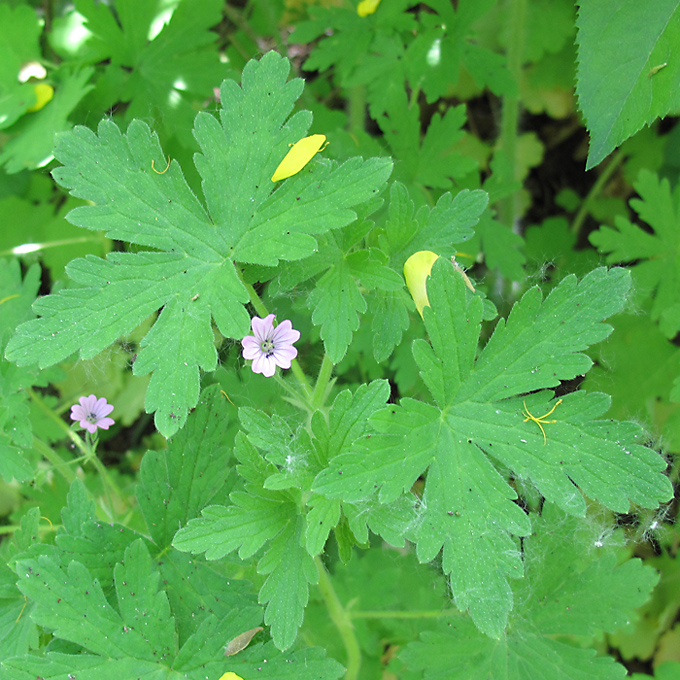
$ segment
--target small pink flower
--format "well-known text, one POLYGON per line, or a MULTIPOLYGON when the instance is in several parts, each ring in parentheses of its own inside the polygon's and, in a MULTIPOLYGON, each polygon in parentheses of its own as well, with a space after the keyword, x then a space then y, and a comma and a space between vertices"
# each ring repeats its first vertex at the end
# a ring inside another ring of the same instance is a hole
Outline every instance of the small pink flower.
POLYGON ((106 416, 114 409, 113 405, 108 404, 105 398, 98 399, 93 394, 88 397, 79 397, 79 403, 71 406, 71 419, 75 421, 79 421, 79 425, 93 434, 100 428, 106 430, 116 422, 111 418, 106 416))
POLYGON ((277 365, 286 369, 291 368, 291 362, 297 355, 297 350, 293 345, 300 337, 300 332, 292 328, 292 322, 284 319, 275 329, 273 325, 275 314, 270 314, 264 318, 253 317, 251 323, 253 334, 245 337, 242 341, 243 350, 242 354, 245 359, 254 360, 251 367, 254 373, 260 373, 267 377, 273 377, 277 365))

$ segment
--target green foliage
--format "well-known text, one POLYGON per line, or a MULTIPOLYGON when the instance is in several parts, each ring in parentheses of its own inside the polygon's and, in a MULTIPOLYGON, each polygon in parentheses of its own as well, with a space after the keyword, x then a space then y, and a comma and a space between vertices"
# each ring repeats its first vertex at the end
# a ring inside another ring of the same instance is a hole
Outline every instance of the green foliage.
POLYGON ((277 0, 245 3, 181 0, 0 1, 0 215, 0 677, 5 678, 195 678, 200 680, 434 678, 563 678, 676 677, 678 660, 678 556, 677 489, 680 397, 677 237, 680 134, 674 120, 653 122, 675 111, 677 10, 673 3, 580 3, 563 0, 393 0, 374 3, 277 0), (243 359, 241 340, 269 314, 300 332, 294 350, 261 341, 262 361, 276 361, 274 377, 253 372, 261 364, 243 359), (115 424, 89 433, 70 417, 69 408, 88 395, 109 399, 115 424), (312 132, 329 141, 300 171, 276 183, 271 178, 292 145, 312 132), (421 316, 404 281, 404 263, 421 250, 440 256, 421 287, 428 301, 421 316), (610 162, 585 174, 618 146, 610 162))
MULTIPOLYGON (((339 523, 340 505, 310 493, 312 481, 329 460, 347 448, 366 431, 368 417, 384 404, 387 397, 387 385, 383 380, 358 388, 354 395, 345 390, 336 397, 327 420, 318 411, 312 421, 313 440, 304 428, 294 433, 282 418, 246 408, 240 409, 239 416, 248 436, 239 433, 234 451, 240 463, 237 470, 244 487, 230 493, 231 506, 212 505, 205 509, 201 518, 192 521, 176 534, 173 545, 180 550, 206 553, 207 559, 219 559, 238 549, 240 559, 248 559, 267 545, 266 551, 258 561, 258 572, 269 576, 260 590, 259 602, 268 603, 264 621, 271 626, 273 640, 281 650, 293 645, 308 599, 308 584, 318 583, 317 567, 312 559, 322 551, 330 531, 339 523), (263 456, 257 448, 267 451, 263 456)), ((381 516, 377 513, 375 520, 371 520, 373 531, 379 531, 381 516)), ((362 524, 358 521, 355 532, 361 532, 362 524)), ((362 533, 366 534, 366 517, 362 533)), ((350 528, 355 529, 350 518, 350 528)))
POLYGON ((590 240, 607 258, 607 263, 634 263, 631 267, 637 287, 636 293, 643 302, 651 298, 651 319, 658 321, 663 334, 672 339, 680 330, 680 271, 675 254, 680 242, 677 227, 680 210, 680 187, 671 192, 669 181, 643 170, 634 186, 640 197, 629 202, 631 206, 649 228, 643 229, 622 216, 616 216, 615 228, 603 226, 591 235, 590 240))
POLYGON ((680 64, 672 58, 680 39, 677 3, 673 0, 664 0, 651 7, 643 6, 633 0, 610 0, 598 3, 580 2, 579 7, 577 44, 579 65, 576 90, 580 107, 586 120, 591 137, 587 168, 595 166, 624 141, 645 125, 676 110, 680 104, 676 87, 672 86, 680 73, 680 64), (634 34, 635 40, 628 39, 634 34))
MULTIPOLYGON (((21 481, 32 479, 34 472, 34 467, 26 455, 33 445, 33 437, 26 394, 21 391, 33 385, 41 383, 36 371, 21 369, 3 359, 0 362, 0 474, 8 483, 14 479, 21 481)), ((28 271, 26 277, 22 280, 19 263, 2 260, 0 264, 0 288, 4 295, 0 304, 0 347, 4 350, 10 337, 20 323, 33 317, 29 307, 35 298, 39 284, 39 269, 36 265, 28 271)))
POLYGON ((585 502, 573 485, 577 484, 590 497, 619 512, 628 512, 629 499, 647 508, 672 497, 662 459, 639 444, 643 433, 632 425, 593 420, 605 412, 609 400, 602 394, 573 394, 553 404, 557 418, 541 426, 539 414, 549 412, 547 392, 521 398, 522 393, 548 389, 587 371, 593 363, 581 351, 607 336, 612 329, 600 321, 621 308, 630 280, 625 270, 595 270, 577 285, 575 277, 566 277, 543 303, 537 287, 527 292, 513 310, 507 323, 499 322, 489 342, 475 362, 482 311, 481 299, 469 295, 460 276, 442 260, 436 262, 428 290, 431 306, 425 309, 425 322, 431 345, 421 340, 412 345, 415 358, 436 405, 406 399, 377 413, 371 421, 379 434, 365 440, 357 451, 338 456, 318 477, 313 488, 323 495, 357 501, 379 490, 381 501, 392 502, 428 470, 418 525, 401 530, 416 542, 420 561, 431 561, 443 547, 443 569, 450 577, 454 599, 459 609, 469 610, 477 627, 494 638, 502 636, 513 601, 508 579, 522 574, 522 563, 513 537, 530 534, 530 520, 513 501, 518 496, 493 466, 490 456, 536 487, 543 496, 574 515, 585 515, 585 502))
MULTIPOLYGON (((219 446, 226 428, 225 401, 217 388, 206 391, 197 410, 163 456, 145 458, 138 497, 153 543, 124 527, 98 522, 84 486, 78 482, 72 486, 54 547, 17 536, 18 551, 13 560, 20 591, 31 601, 31 629, 22 631, 16 621, 12 634, 24 641, 37 625, 52 631, 54 638, 46 655, 39 657, 30 654, 25 645, 14 643, 16 656, 3 658, 3 672, 8 678, 53 677, 68 668, 84 678, 114 678, 121 673, 172 673, 195 679, 214 672, 217 678, 229 668, 222 650, 227 641, 260 624, 262 613, 248 587, 236 579, 228 579, 202 561, 190 560, 170 547, 172 524, 190 519, 209 501, 219 497, 225 485, 224 459, 229 452, 219 446)), ((339 678, 339 666, 316 651, 280 655, 270 644, 258 642, 239 654, 239 667, 250 673, 266 658, 273 677, 339 678)), ((38 509, 31 516, 33 537, 37 533, 38 509)))
POLYGON ((208 113, 196 118, 195 134, 203 152, 195 158, 201 175, 207 208, 192 193, 175 161, 162 175, 152 167, 152 160, 162 165, 163 153, 157 137, 143 122, 133 121, 125 135, 112 122, 102 121, 96 135, 82 126, 59 138, 55 155, 64 165, 54 176, 77 197, 93 200, 97 205, 78 207, 69 216, 74 223, 93 230, 104 228, 108 236, 158 250, 110 254, 105 260, 91 257, 73 261, 66 270, 77 286, 43 298, 35 307, 42 317, 23 326, 7 349, 7 357, 21 365, 51 366, 79 350, 81 358, 90 359, 163 307, 156 323, 144 339, 133 371, 138 375, 152 374, 146 398, 146 411, 156 413, 156 427, 168 437, 181 428, 199 395, 199 369, 212 372, 217 366, 210 319, 225 337, 243 337, 248 331, 247 292, 233 265, 234 261, 274 266, 280 260, 295 260, 311 255, 318 246, 314 235, 349 224, 357 216, 350 208, 373 197, 385 183, 392 164, 387 159, 352 159, 339 166, 319 163, 310 167, 274 192, 270 177, 284 153, 285 144, 304 135, 311 119, 302 112, 284 124, 303 85, 299 78, 286 84, 289 65, 272 51, 259 63, 253 61, 243 74, 242 89, 231 80, 223 83, 221 122, 208 113), (254 110, 262 111, 258 118, 244 115, 254 110))
POLYGON ((507 635, 500 641, 492 640, 476 631, 467 618, 442 619, 435 631, 423 633, 421 641, 409 644, 399 658, 406 666, 424 672, 419 676, 428 679, 458 677, 480 678, 489 677, 521 677, 531 680, 549 677, 567 680, 577 680, 596 677, 608 680, 625 676, 625 670, 610 657, 595 658, 594 651, 570 644, 567 636, 615 630, 622 626, 628 626, 636 608, 642 604, 659 578, 655 571, 636 560, 617 565, 616 554, 608 547, 603 548, 600 541, 588 535, 579 522, 548 506, 542 517, 534 524, 532 536, 526 540, 527 574, 515 587, 516 595, 524 604, 524 615, 512 617, 507 635))

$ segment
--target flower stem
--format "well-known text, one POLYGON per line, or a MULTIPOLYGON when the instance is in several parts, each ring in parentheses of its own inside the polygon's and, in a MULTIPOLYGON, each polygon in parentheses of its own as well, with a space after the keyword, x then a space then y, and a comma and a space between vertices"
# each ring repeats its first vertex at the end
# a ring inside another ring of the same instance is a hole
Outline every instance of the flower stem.
POLYGON ((325 353, 322 363, 316 383, 312 394, 311 403, 312 409, 316 410, 322 407, 325 399, 327 388, 334 365, 334 364, 325 353))
POLYGON ((64 460, 61 456, 42 440, 34 436, 33 443, 33 448, 43 455, 52 465, 54 469, 62 475, 69 484, 73 482, 76 478, 76 476, 69 466, 70 462, 64 460))
POLYGON ((103 482, 106 498, 109 508, 108 514, 111 521, 115 521, 116 519, 115 505, 114 505, 111 493, 112 491, 118 498, 122 498, 120 491, 109 475, 108 470, 97 456, 95 451, 93 448, 92 454, 87 460, 92 463, 97 470, 103 482))
POLYGON ((36 391, 29 389, 29 393, 32 400, 36 403, 46 416, 52 420, 74 444, 83 455, 89 458, 90 452, 89 448, 80 436, 69 427, 44 401, 36 391))
MULTIPOLYGON (((97 457, 95 448, 89 440, 85 441, 75 432, 54 412, 34 390, 29 390, 30 397, 50 419, 68 436, 85 458, 85 463, 89 462, 93 464, 101 476, 110 509, 110 517, 114 517, 114 507, 111 496, 111 490, 121 499, 122 495, 108 473, 106 468, 97 457)), ((41 441, 36 447, 58 470, 71 484, 75 479, 75 474, 71 471, 65 472, 64 467, 68 465, 59 455, 41 441)))
POLYGON ((377 610, 373 611, 369 610, 361 611, 359 610, 351 612, 350 617, 353 619, 408 619, 434 618, 440 618, 450 616, 459 616, 463 614, 458 609, 448 609, 446 610, 421 610, 405 611, 377 610))
MULTIPOLYGON (((516 155, 517 151, 518 129, 520 106, 519 94, 504 95, 502 107, 500 145, 501 162, 501 180, 508 183, 514 182, 517 162, 516 155)), ((519 90, 522 72, 522 53, 525 42, 525 25, 527 0, 512 0, 510 18, 511 23, 510 42, 508 46, 507 55, 508 68, 519 90)), ((515 192, 501 201, 498 207, 500 221, 508 227, 513 229, 519 204, 519 195, 515 192)))
POLYGON ((571 231, 574 235, 578 236, 587 216, 590 212, 591 205, 593 200, 602 190, 613 174, 625 159, 626 155, 619 149, 612 157, 591 188, 581 205, 572 223, 571 231))
POLYGON ((319 556, 315 556, 315 560, 319 576, 319 588, 332 621, 338 631, 345 646, 347 657, 345 680, 356 680, 361 664, 361 653, 359 645, 350 616, 341 603, 333 587, 330 577, 319 556))

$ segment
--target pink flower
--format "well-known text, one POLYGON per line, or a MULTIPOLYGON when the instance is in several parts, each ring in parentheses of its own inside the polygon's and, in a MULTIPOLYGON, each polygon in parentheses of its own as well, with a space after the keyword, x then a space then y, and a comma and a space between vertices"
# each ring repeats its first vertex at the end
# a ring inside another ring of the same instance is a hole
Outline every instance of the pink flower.
POLYGON ((114 409, 113 405, 108 404, 105 398, 98 399, 93 394, 88 397, 79 397, 79 403, 71 406, 71 419, 75 421, 79 421, 79 425, 93 434, 100 428, 106 430, 116 422, 111 418, 106 416, 114 409))
POLYGON ((251 323, 253 334, 245 337, 242 341, 243 350, 242 354, 245 359, 254 360, 251 367, 254 373, 260 373, 267 377, 273 377, 277 365, 286 369, 291 368, 291 362, 297 355, 297 350, 293 345, 300 337, 300 332, 292 328, 291 320, 283 320, 275 329, 273 325, 274 314, 270 314, 264 318, 253 317, 251 323))

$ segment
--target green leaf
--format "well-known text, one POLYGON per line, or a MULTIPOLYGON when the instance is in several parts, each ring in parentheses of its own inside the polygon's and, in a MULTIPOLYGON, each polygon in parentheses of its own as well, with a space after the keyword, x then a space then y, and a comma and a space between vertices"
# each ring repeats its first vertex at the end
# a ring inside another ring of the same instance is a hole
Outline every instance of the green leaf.
POLYGON ((425 133, 425 137, 421 139, 420 109, 415 106, 409 106, 405 89, 402 89, 376 121, 380 127, 393 155, 402 162, 395 167, 395 178, 409 185, 414 184, 421 186, 448 189, 452 188, 454 183, 477 169, 477 161, 460 153, 457 149, 457 143, 463 139, 466 133, 461 130, 466 118, 464 106, 448 108, 443 118, 439 114, 435 113, 425 133))
POLYGON ((0 129, 9 127, 26 112, 29 107, 35 104, 36 98, 32 82, 20 82, 19 77, 22 65, 41 59, 39 40, 41 32, 41 24, 36 11, 28 5, 20 5, 13 9, 9 4, 3 3, 0 7, 0 42, 3 46, 3 58, 0 67, 0 129))
POLYGON ((328 357, 335 365, 342 360, 351 342, 353 333, 359 328, 359 315, 366 311, 367 305, 352 274, 349 264, 344 260, 328 271, 318 282, 309 299, 309 303, 314 309, 312 316, 313 324, 321 326, 320 334, 328 357))
MULTIPOLYGON (((55 543, 59 549, 61 565, 65 569, 73 559, 86 568, 107 595, 111 594, 114 584, 113 575, 115 565, 122 560, 126 549, 138 536, 130 529, 117 524, 102 523, 96 519, 94 502, 90 499, 83 483, 77 480, 70 487, 67 500, 68 504, 62 511, 62 528, 57 532, 55 543)), ((33 556, 30 551, 28 555, 33 556)))
POLYGON ((133 120, 124 136, 110 120, 100 123, 97 134, 81 126, 58 138, 56 156, 65 165, 54 171, 55 178, 75 195, 93 202, 70 212, 69 219, 83 228, 105 230, 109 237, 156 249, 111 254, 104 260, 94 257, 74 260, 66 271, 77 285, 39 299, 34 308, 42 317, 22 325, 8 347, 8 357, 19 364, 49 366, 78 351, 83 359, 91 358, 162 308, 156 323, 144 339, 132 371, 138 375, 152 373, 146 402, 147 412, 155 412, 156 427, 168 437, 182 427, 199 396, 199 370, 213 371, 217 362, 211 319, 224 337, 241 338, 248 333, 249 317, 244 305, 250 298, 234 265, 236 261, 269 265, 310 256, 318 246, 314 235, 349 224, 357 217, 352 207, 373 198, 383 186, 392 168, 389 159, 351 159, 338 167, 328 162, 315 162, 275 188, 270 178, 290 143, 305 134, 310 122, 309 114, 301 111, 285 122, 303 86, 299 78, 285 83, 291 65, 273 51, 257 62, 251 61, 244 69, 241 88, 231 80, 223 82, 220 121, 208 113, 198 114, 194 132, 203 152, 195 157, 202 179, 207 208, 191 192, 176 161, 163 173, 152 168, 152 160, 160 166, 164 155, 157 138, 143 122, 133 120))
POLYGON ((244 581, 228 578, 211 564, 171 549, 157 558, 159 570, 172 610, 176 626, 179 650, 174 664, 175 668, 193 668, 223 656, 226 642, 242 632, 262 624, 263 610, 257 605, 252 586, 244 581))
POLYGON ((597 347, 592 355, 595 365, 583 384, 583 389, 590 391, 606 390, 612 396, 612 403, 607 415, 619 419, 633 419, 641 423, 649 432, 660 433, 666 446, 672 451, 680 445, 680 405, 674 403, 672 376, 677 386, 680 373, 680 350, 665 338, 658 325, 652 322, 648 315, 626 315, 618 316, 614 321, 614 332, 608 342, 597 347))
POLYGON ((86 18, 85 26, 91 33, 83 51, 93 61, 109 61, 109 78, 115 73, 124 83, 123 90, 115 93, 120 100, 129 103, 124 115, 126 121, 155 115, 165 137, 177 133, 187 146, 191 143, 190 129, 195 113, 195 103, 210 97, 225 75, 226 68, 220 61, 215 32, 208 30, 221 22, 221 1, 207 0, 198 5, 184 0, 173 6, 168 22, 156 0, 118 0, 114 9, 88 0, 77 0, 76 9, 86 18), (156 29, 160 20, 161 30, 156 29), (156 34, 149 40, 152 31, 156 34))
POLYGON ((649 228, 644 229, 621 216, 615 217, 615 227, 602 226, 589 237, 591 241, 606 258, 607 263, 630 263, 636 285, 636 295, 643 299, 649 296, 652 300, 651 318, 659 322, 662 332, 671 340, 680 330, 680 268, 675 254, 680 243, 677 226, 680 215, 680 186, 676 185, 673 192, 667 179, 659 179, 655 173, 642 169, 634 186, 640 197, 630 201, 631 207, 637 212, 639 217, 649 228))
POLYGON ((228 462, 231 456, 224 437, 229 424, 228 402, 220 392, 219 386, 212 386, 203 392, 197 408, 190 414, 185 427, 169 443, 166 451, 148 451, 143 458, 136 495, 151 536, 161 550, 170 545, 178 528, 199 515, 201 510, 209 504, 223 499, 229 471, 228 462))
POLYGON ((361 385, 354 393, 347 389, 337 395, 326 418, 319 412, 315 413, 312 420, 312 427, 315 438, 315 445, 319 458, 324 465, 341 453, 351 449, 353 443, 366 432, 369 418, 385 405, 390 393, 390 387, 387 380, 376 380, 368 384, 361 385))
POLYGON ((150 571, 150 558, 141 539, 126 550, 125 566, 119 564, 116 568, 117 595, 120 611, 116 611, 108 602, 99 584, 82 564, 72 561, 66 569, 62 569, 49 556, 41 556, 34 560, 21 560, 17 566, 21 575, 20 588, 24 594, 37 602, 32 616, 38 624, 53 629, 56 636, 83 645, 95 654, 116 659, 130 657, 149 662, 165 659, 174 653, 174 632, 165 595, 157 592, 158 574, 150 571), (49 594, 58 592, 61 597, 49 594))
POLYGON ((469 609, 476 626, 492 637, 501 637, 513 604, 509 578, 521 577, 522 567, 515 537, 529 534, 530 520, 514 501, 518 496, 494 466, 497 462, 535 484, 540 493, 572 514, 584 515, 585 501, 577 488, 618 512, 628 512, 630 501, 652 508, 671 497, 670 481, 664 476, 665 462, 657 453, 642 446, 643 432, 631 423, 594 420, 607 411, 609 400, 603 395, 572 394, 553 404, 554 417, 547 418, 549 393, 541 392, 522 398, 521 394, 548 389, 587 371, 593 362, 581 352, 607 336, 612 329, 601 321, 621 308, 630 282, 626 271, 597 269, 578 283, 573 276, 565 278, 543 302, 538 288, 531 289, 513 309, 507 322, 499 321, 489 342, 476 359, 483 305, 480 298, 469 294, 459 274, 440 258, 427 285, 431 305, 423 311, 430 342, 415 341, 413 352, 436 406, 407 398, 376 413, 370 421, 377 432, 366 436, 350 452, 338 456, 316 478, 313 491, 349 502, 369 499, 378 488, 380 501, 388 503, 408 493, 418 478, 428 471, 417 524, 403 524, 402 533, 415 539, 419 560, 430 561, 443 549, 443 570, 449 575, 455 603, 461 610, 469 609))
POLYGON ((373 305, 369 303, 370 313, 372 317, 371 328, 373 336, 373 353, 375 360, 379 363, 385 362, 400 343, 404 332, 408 327, 410 322, 408 312, 414 309, 413 301, 406 291, 401 290, 393 292, 377 292, 373 305))
POLYGON ((472 228, 478 223, 480 216, 488 204, 488 196, 485 191, 477 190, 471 191, 466 189, 457 193, 455 198, 448 192, 441 196, 434 208, 422 206, 414 216, 414 205, 404 185, 396 181, 392 186, 390 192, 389 219, 381 239, 381 245, 384 251, 388 253, 395 269, 401 271, 406 260, 414 253, 423 250, 430 250, 444 257, 456 256, 458 245, 472 238, 474 232, 472 228))
POLYGON ((572 518, 568 518, 546 506, 545 517, 535 521, 532 537, 525 540, 527 575, 516 587, 518 601, 523 602, 523 609, 512 617, 506 634, 499 642, 485 637, 466 619, 457 617, 448 621, 441 620, 436 631, 423 633, 419 642, 410 643, 399 657, 411 671, 422 671, 422 677, 431 680, 462 676, 472 678, 504 677, 508 680, 542 680, 547 677, 562 680, 618 679, 625 676, 626 670, 611 657, 595 657, 595 651, 573 644, 573 638, 559 636, 586 635, 614 631, 629 624, 636 608, 646 601, 659 576, 637 559, 620 564, 614 549, 597 547, 596 537, 586 535, 592 529, 572 518))
POLYGON ((8 131, 14 134, 3 146, 0 155, 0 165, 4 164, 8 173, 16 173, 26 169, 41 168, 53 159, 55 134, 72 128, 69 116, 93 85, 88 84, 95 71, 89 67, 73 71, 71 65, 65 65, 54 74, 54 96, 45 106, 38 111, 26 116, 8 131))
POLYGON ((524 280, 524 272, 523 267, 526 258, 523 252, 524 244, 522 237, 500 222, 492 218, 488 212, 481 216, 477 229, 481 242, 481 246, 485 260, 489 268, 499 270, 502 275, 516 281, 524 280))
POLYGON ((594 167, 626 139, 658 117, 664 117, 680 107, 680 94, 674 85, 680 76, 680 62, 673 58, 674 50, 680 39, 679 9, 677 0, 662 0, 649 7, 633 0, 607 0, 601 3, 580 2, 577 24, 578 63, 577 90, 579 104, 591 136, 591 142, 586 169, 594 167))
POLYGON ((271 626, 272 637, 278 649, 285 650, 293 644, 303 620, 304 610, 309 598, 308 584, 315 584, 319 581, 316 564, 303 545, 304 520, 300 517, 295 521, 289 522, 285 529, 272 541, 270 547, 258 564, 258 572, 270 575, 260 590, 259 601, 267 604, 265 615, 265 623, 271 626))

